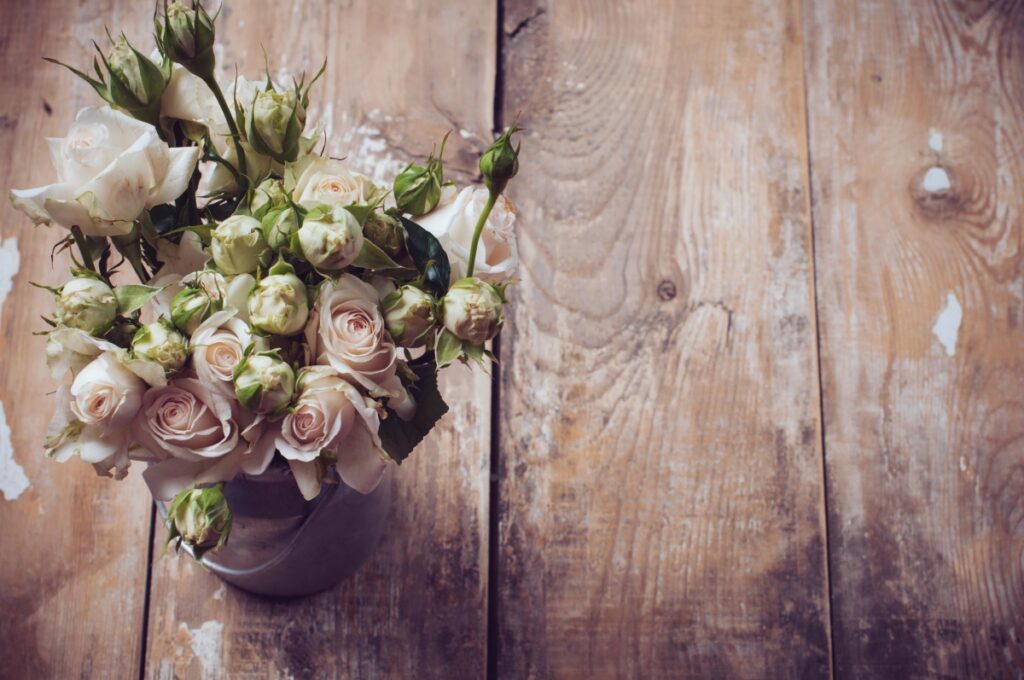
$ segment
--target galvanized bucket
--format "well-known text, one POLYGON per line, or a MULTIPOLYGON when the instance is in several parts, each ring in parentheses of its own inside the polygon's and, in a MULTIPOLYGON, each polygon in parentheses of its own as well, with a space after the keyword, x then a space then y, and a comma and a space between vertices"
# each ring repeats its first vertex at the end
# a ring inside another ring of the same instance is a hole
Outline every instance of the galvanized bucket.
POLYGON ((291 597, 307 595, 325 590, 354 574, 373 552, 383 532, 391 505, 391 483, 387 475, 373 492, 365 496, 334 477, 333 483, 325 483, 319 496, 311 501, 304 501, 287 466, 274 464, 259 476, 240 475, 225 485, 225 495, 233 514, 233 526, 227 545, 202 557, 201 563, 225 581, 248 592, 273 597, 291 597))

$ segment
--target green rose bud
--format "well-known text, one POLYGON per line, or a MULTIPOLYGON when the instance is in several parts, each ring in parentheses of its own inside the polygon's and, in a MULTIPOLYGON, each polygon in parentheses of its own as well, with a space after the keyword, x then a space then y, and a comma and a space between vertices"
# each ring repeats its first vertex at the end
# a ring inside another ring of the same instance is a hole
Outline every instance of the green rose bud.
POLYGON ((104 281, 88 276, 81 276, 70 279, 61 289, 57 296, 57 321, 62 325, 83 330, 93 335, 101 335, 111 328, 117 314, 117 301, 112 289, 104 281))
POLYGON ((247 140, 257 152, 270 157, 281 163, 294 161, 298 157, 300 137, 305 124, 305 112, 295 91, 278 92, 272 89, 257 92, 252 105, 245 117, 247 140))
POLYGON ((308 297, 305 285, 295 274, 291 266, 281 262, 271 269, 270 275, 261 279, 250 295, 248 305, 251 324, 258 329, 271 334, 289 336, 302 331, 308 318, 308 297))
POLYGON ((162 319, 143 326, 133 336, 131 344, 132 352, 135 357, 145 359, 160 364, 168 376, 180 370, 184 365, 188 356, 188 344, 186 338, 180 333, 166 320, 162 319))
POLYGON ((436 301, 430 294, 412 285, 404 285, 387 296, 383 301, 383 307, 386 326, 396 343, 405 347, 416 347, 424 344, 429 332, 436 324, 436 301))
POLYGON ((397 207, 402 211, 418 217, 430 212, 437 206, 441 196, 441 190, 444 183, 442 159, 448 136, 447 133, 442 141, 440 153, 436 159, 431 152, 425 167, 411 163, 394 179, 393 190, 397 207))
POLYGON ((254 272, 260 264, 265 262, 269 254, 267 245, 262 234, 260 222, 251 216, 236 214, 220 223, 212 232, 211 250, 214 261, 222 272, 229 275, 254 272))
POLYGON ((288 205, 288 197, 281 180, 272 178, 264 180, 255 190, 250 207, 253 217, 260 220, 271 210, 288 205))
POLYGON ((497 335, 504 321, 502 296, 494 286, 474 277, 460 279, 452 286, 441 301, 443 322, 446 329, 459 339, 474 345, 482 345, 497 335))
POLYGON ((289 246, 293 235, 299 230, 300 219, 296 210, 290 207, 284 207, 270 210, 264 216, 260 225, 269 248, 276 250, 289 246))
POLYGON ((167 522, 168 530, 167 544, 177 540, 176 548, 184 543, 192 548, 196 559, 201 558, 202 554, 212 549, 220 548, 227 543, 232 524, 232 514, 223 493, 223 483, 211 487, 200 489, 188 489, 181 492, 174 498, 168 510, 167 522))
POLYGON ((479 165, 486 186, 493 193, 501 193, 507 184, 518 172, 518 164, 519 146, 513 148, 511 141, 512 135, 520 130, 514 124, 494 142, 481 157, 479 165))
POLYGON ((215 61, 214 47, 215 37, 214 21, 205 10, 200 2, 194 2, 194 8, 189 8, 177 1, 164 6, 162 14, 158 11, 155 18, 157 44, 161 52, 170 60, 181 65, 192 73, 206 80, 212 80, 215 61))
POLYGON ((251 354, 244 359, 235 370, 234 375, 235 392, 239 402, 246 408, 257 413, 275 413, 286 407, 292 399, 295 388, 295 373, 291 367, 271 351, 251 354))
POLYGON ((405 231, 399 219, 387 214, 374 211, 370 215, 363 227, 363 233, 366 238, 395 260, 400 260, 405 252, 405 231))
POLYGON ((362 247, 364 238, 359 222, 349 211, 341 206, 317 209, 306 216, 297 234, 302 253, 306 260, 318 270, 337 271, 347 266, 356 259, 362 247))
POLYGON ((158 124, 161 104, 161 98, 168 81, 168 73, 158 65, 137 50, 122 36, 115 43, 109 55, 101 55, 108 73, 108 81, 103 91, 97 90, 108 103, 136 118, 154 125, 158 124))
POLYGON ((189 336, 193 334, 200 324, 204 321, 215 311, 218 306, 207 290, 201 287, 186 287, 174 296, 170 305, 171 322, 179 330, 189 336))

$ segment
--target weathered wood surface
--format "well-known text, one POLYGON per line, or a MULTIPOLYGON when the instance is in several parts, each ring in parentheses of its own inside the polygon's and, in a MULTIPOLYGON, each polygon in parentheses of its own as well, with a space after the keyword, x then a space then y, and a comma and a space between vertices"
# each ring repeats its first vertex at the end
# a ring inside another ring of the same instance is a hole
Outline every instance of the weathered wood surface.
POLYGON ((36 186, 54 181, 45 136, 63 136, 78 109, 95 101, 95 94, 66 70, 41 61, 44 55, 70 62, 86 59, 92 48, 88 38, 102 36, 103 20, 140 32, 149 26, 149 8, 123 11, 108 2, 94 2, 84 6, 48 0, 36 3, 4 3, 0 11, 0 143, 5 159, 0 166, 0 234, 3 240, 0 262, 0 298, 3 302, 0 341, 0 486, 0 677, 16 679, 85 677, 128 678, 138 675, 151 512, 149 493, 138 476, 121 483, 97 477, 92 468, 75 459, 63 465, 43 458, 42 440, 53 409, 52 393, 57 387, 46 371, 43 339, 31 333, 46 328, 39 315, 53 311, 52 295, 29 284, 60 285, 66 276, 68 262, 59 256, 51 267, 50 251, 61 232, 33 227, 6 199, 9 188, 36 186))
POLYGON ((1024 302, 1024 227, 1024 7, 1019 3, 900 2, 870 1, 851 3, 805 2, 808 88, 828 482, 836 672, 843 677, 1020 677, 1024 670, 1024 302))
MULTIPOLYGON (((394 507, 381 547, 356 577, 330 592, 295 602, 277 602, 256 598, 222 585, 216 577, 173 555, 154 560, 145 676, 156 678, 192 677, 215 678, 420 678, 443 671, 453 677, 482 677, 485 671, 490 421, 490 383, 486 376, 456 369, 445 373, 441 382, 453 411, 392 477, 394 507)), ((270 50, 273 75, 316 70, 326 54, 328 71, 314 91, 310 121, 322 115, 330 122, 330 155, 345 156, 371 175, 388 180, 410 160, 425 157, 448 129, 455 129, 446 154, 446 172, 462 184, 474 178, 477 158, 492 130, 495 59, 496 8, 488 3, 464 2, 284 3, 268 1, 227 4, 218 24, 225 72, 232 73, 231 59, 252 79, 263 71, 262 43, 270 50)), ((159 556, 162 535, 155 536, 159 556)))
MULTIPOLYGON (((1024 672, 1024 328, 1024 265, 1021 260, 1024 132, 1024 7, 1021 3, 742 1, 503 1, 504 93, 495 92, 498 2, 280 2, 228 2, 219 23, 224 73, 261 74, 266 44, 274 77, 329 63, 309 117, 330 122, 331 150, 385 179, 452 128, 447 167, 460 183, 471 180, 491 129, 496 94, 503 122, 525 125, 522 175, 514 183, 523 266, 502 348, 496 508, 488 503, 492 406, 487 378, 451 372, 444 381, 454 412, 394 476, 395 508, 380 550, 354 579, 331 592, 289 603, 254 598, 234 590, 183 558, 160 557, 162 530, 150 537, 150 500, 136 473, 125 484, 102 480, 77 460, 62 466, 42 458, 41 443, 52 405, 37 320, 51 300, 27 282, 59 283, 65 265, 48 262, 55 231, 35 230, 3 200, 0 215, 0 658, 0 677, 195 678, 320 677, 555 677, 1015 677, 1024 672), (156 545, 144 628, 149 539, 156 545)), ((41 184, 52 176, 43 137, 63 134, 78 107, 97 102, 89 88, 40 56, 84 64, 105 23, 148 45, 151 5, 123 0, 93 0, 78 7, 48 1, 0 4, 0 142, 10 160, 0 168, 1 189, 41 184)))
POLYGON ((830 670, 825 539, 799 4, 789 1, 737 2, 508 2, 505 13, 505 116, 509 122, 521 110, 526 156, 513 193, 521 212, 522 283, 516 287, 512 318, 503 340, 500 433, 498 676, 510 678, 642 677, 828 677, 830 670))

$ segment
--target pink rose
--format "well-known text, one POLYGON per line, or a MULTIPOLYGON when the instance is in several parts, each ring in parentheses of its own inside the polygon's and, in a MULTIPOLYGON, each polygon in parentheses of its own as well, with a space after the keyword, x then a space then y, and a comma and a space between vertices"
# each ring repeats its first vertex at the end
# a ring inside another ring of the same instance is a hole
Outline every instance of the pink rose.
POLYGON ((389 399, 388 405, 404 418, 411 418, 415 410, 415 404, 396 374, 398 355, 394 342, 387 330, 379 305, 378 291, 374 287, 350 274, 343 274, 337 281, 324 283, 305 330, 307 341, 315 363, 331 366, 342 376, 350 379, 363 388, 373 397, 389 399))
POLYGON ((147 391, 132 426, 132 436, 146 453, 136 452, 135 458, 155 462, 143 475, 154 497, 161 500, 168 500, 182 490, 193 485, 229 481, 243 468, 265 466, 273 452, 272 437, 264 437, 261 423, 243 420, 241 409, 236 413, 231 399, 196 379, 180 378, 163 387, 156 387, 147 391))
POLYGON ((384 475, 388 459, 378 436, 379 417, 373 401, 366 398, 329 366, 313 366, 304 370, 299 379, 299 395, 293 411, 282 420, 275 441, 276 448, 289 463, 303 496, 308 499, 316 497, 320 490, 320 477, 317 460, 323 450, 334 454, 339 475, 344 482, 361 493, 368 494, 374 490, 384 475))

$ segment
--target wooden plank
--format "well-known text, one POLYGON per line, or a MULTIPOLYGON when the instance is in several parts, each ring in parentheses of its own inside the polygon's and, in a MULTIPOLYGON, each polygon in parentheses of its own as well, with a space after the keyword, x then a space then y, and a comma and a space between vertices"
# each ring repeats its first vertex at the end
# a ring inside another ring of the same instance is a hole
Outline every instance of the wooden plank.
POLYGON ((894 2, 871 0, 857 3, 806 3, 807 61, 829 497, 837 675, 855 677, 1019 677, 1024 664, 1024 466, 1024 327, 1024 270, 1022 212, 1024 205, 1024 42, 1024 7, 1020 3, 894 2))
POLYGON ((111 2, 91 2, 86 7, 48 0, 35 3, 3 3, 0 7, 0 144, 7 160, 0 166, 0 181, 5 197, 0 203, 0 235, 4 255, 0 263, 0 295, 6 294, 0 326, 0 485, 0 640, 4 661, 0 675, 12 678, 73 677, 129 678, 138 674, 151 512, 149 494, 137 473, 120 483, 98 477, 91 467, 75 459, 63 465, 43 458, 43 438, 54 406, 52 393, 57 387, 45 368, 44 339, 31 333, 47 328, 39 318, 53 309, 53 297, 28 282, 60 286, 68 276, 67 259, 58 256, 51 265, 50 248, 65 233, 60 229, 36 228, 5 199, 7 190, 53 183, 54 175, 44 137, 63 136, 79 108, 98 103, 93 90, 62 68, 43 63, 43 55, 78 64, 92 60, 90 38, 102 38, 103 21, 140 33, 150 26, 151 8, 139 4, 116 11, 111 2), (4 284, 13 277, 13 289, 4 284))
POLYGON ((513 196, 521 210, 522 275, 503 349, 500 433, 499 673, 501 677, 825 677, 830 669, 818 392, 799 5, 787 0, 767 2, 567 2, 506 2, 506 119, 522 111, 523 159, 513 196))
MULTIPOLYGON (((490 415, 490 384, 487 376, 456 371, 443 373, 444 390, 453 411, 393 477, 394 510, 379 551, 352 580, 327 593, 298 601, 278 602, 252 597, 226 586, 185 559, 166 556, 154 561, 146 674, 150 677, 221 677, 230 670, 231 678, 298 677, 418 678, 444 671, 455 677, 482 677, 486 651, 486 597, 490 415)), ((316 68, 326 54, 328 73, 314 91, 310 121, 321 115, 332 122, 330 154, 348 158, 367 172, 389 178, 414 156, 422 159, 448 129, 455 129, 446 154, 446 171, 462 184, 476 176, 476 158, 492 129, 496 20, 494 4, 473 2, 280 3, 267 1, 227 4, 218 27, 224 42, 222 62, 238 61, 240 72, 256 78, 263 66, 261 43, 267 46, 273 74, 316 68)))

